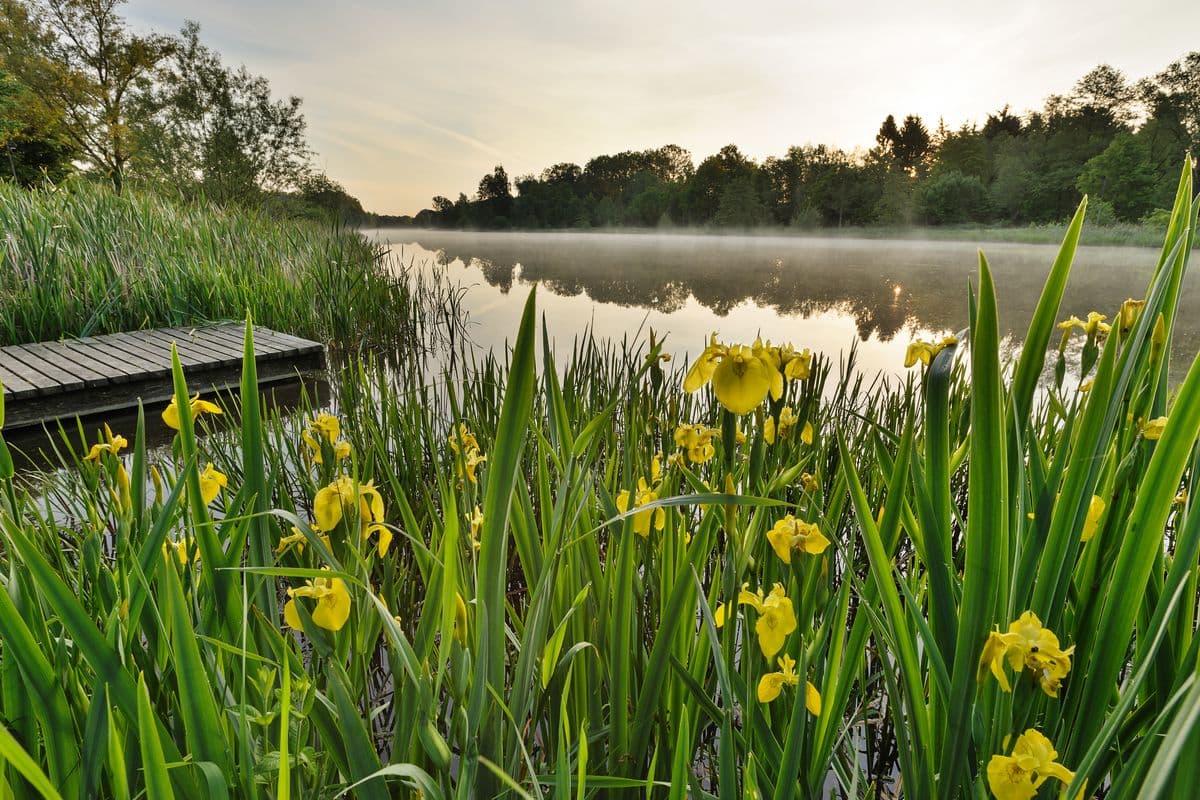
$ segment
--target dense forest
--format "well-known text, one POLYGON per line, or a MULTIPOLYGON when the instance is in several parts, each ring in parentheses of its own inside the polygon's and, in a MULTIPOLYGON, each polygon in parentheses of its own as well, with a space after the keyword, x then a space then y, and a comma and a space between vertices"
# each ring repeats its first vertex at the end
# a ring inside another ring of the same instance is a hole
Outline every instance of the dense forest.
POLYGON ((0 177, 23 185, 60 184, 69 179, 105 181, 119 194, 128 186, 187 199, 202 197, 221 205, 258 206, 278 216, 332 218, 354 223, 372 223, 375 219, 339 184, 314 168, 300 97, 276 98, 266 78, 225 64, 220 55, 201 40, 199 25, 190 21, 175 35, 133 32, 119 13, 120 0, 0 0, 0 177))
POLYGON ((1068 94, 1049 96, 1041 110, 1015 115, 1008 106, 988 115, 982 125, 970 123, 953 130, 940 121, 932 131, 918 115, 885 118, 869 150, 848 151, 825 145, 798 145, 758 163, 730 143, 695 166, 690 152, 676 145, 597 156, 584 165, 557 163, 539 174, 510 179, 502 165, 482 177, 474 196, 438 197, 412 220, 415 225, 444 228, 506 229, 681 226, 734 228, 869 225, 1024 224, 1057 222, 1070 217, 1082 194, 1090 195, 1089 220, 1094 223, 1141 222, 1171 207, 1183 153, 1200 151, 1200 52, 1191 52, 1153 76, 1134 81, 1112 66, 1100 65, 1079 79, 1068 94))

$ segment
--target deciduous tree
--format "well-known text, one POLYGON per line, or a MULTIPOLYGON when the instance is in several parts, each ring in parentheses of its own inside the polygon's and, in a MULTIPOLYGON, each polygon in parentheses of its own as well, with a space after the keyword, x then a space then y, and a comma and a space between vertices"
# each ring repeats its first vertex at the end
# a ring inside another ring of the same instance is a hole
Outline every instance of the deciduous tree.
POLYGON ((156 35, 139 36, 129 31, 117 10, 121 0, 0 0, 0 49, 6 68, 39 99, 47 113, 60 119, 63 131, 89 166, 107 176, 118 193, 123 185, 125 172, 138 144, 135 133, 145 106, 137 101, 149 88, 155 69, 174 47, 168 38, 156 35))

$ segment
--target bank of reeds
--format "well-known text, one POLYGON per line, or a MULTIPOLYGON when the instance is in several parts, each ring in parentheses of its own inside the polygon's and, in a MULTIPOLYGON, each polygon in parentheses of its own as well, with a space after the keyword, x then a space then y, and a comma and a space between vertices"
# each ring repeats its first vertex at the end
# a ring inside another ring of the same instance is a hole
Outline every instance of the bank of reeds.
POLYGON ((1200 412, 1200 358, 1177 388, 1167 384, 1169 343, 1199 208, 1186 170, 1152 283, 1136 302, 1115 298, 1104 319, 1060 306, 1085 211, 1070 224, 1016 362, 1002 365, 994 289, 985 258, 969 296, 970 326, 953 340, 914 344, 909 381, 866 383, 847 365, 778 345, 713 343, 689 370, 669 361, 670 339, 626 348, 587 338, 556 358, 531 294, 512 350, 442 376, 389 372, 363 360, 339 372, 336 413, 280 418, 264 412, 249 357, 240 395, 222 415, 189 400, 185 374, 175 368, 177 436, 169 453, 147 452, 142 428, 103 436, 54 483, 53 496, 15 481, 0 452, 0 540, 3 544, 0 644, 1 777, 17 796, 76 797, 549 797, 782 798, 805 797, 1180 797, 1197 783, 1200 707, 1200 515, 1193 500, 1200 412), (1065 336, 1085 337, 1080 364, 1057 364, 1076 348, 1055 348, 1065 336))
POLYGON ((444 285, 429 286, 354 231, 305 220, 275 220, 251 209, 181 202, 134 190, 118 196, 102 186, 81 180, 34 191, 0 182, 0 344, 12 344, 163 326, 184 326, 207 321, 253 318, 260 325, 327 342, 341 350, 354 351, 374 344, 391 351, 429 341, 436 323, 434 311, 457 299, 444 285))

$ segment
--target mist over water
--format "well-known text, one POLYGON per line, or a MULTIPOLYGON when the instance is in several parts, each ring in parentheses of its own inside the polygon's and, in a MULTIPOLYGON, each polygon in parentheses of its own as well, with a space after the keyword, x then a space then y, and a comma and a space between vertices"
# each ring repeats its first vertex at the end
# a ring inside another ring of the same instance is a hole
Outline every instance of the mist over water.
MULTIPOLYGON (((756 336, 824 352, 835 359, 855 342, 860 370, 902 374, 904 351, 910 341, 959 331, 967 326, 967 292, 978 270, 978 247, 968 242, 958 242, 781 236, 620 233, 485 233, 426 230, 367 231, 417 270, 442 268, 466 286, 474 342, 487 349, 513 340, 528 287, 539 285, 539 307, 560 347, 590 327, 599 336, 620 340, 648 326, 668 336, 664 350, 679 358, 697 355, 712 330, 728 341, 751 341, 756 336)), ((1152 248, 1080 246, 1059 317, 1097 310, 1112 316, 1126 297, 1143 298, 1159 254, 1152 248)), ((1019 346, 1058 248, 1053 245, 987 243, 982 247, 995 276, 1002 334, 1009 352, 1019 346)), ((1172 373, 1177 381, 1185 373, 1200 346, 1200 286, 1186 278, 1172 353, 1172 373)))

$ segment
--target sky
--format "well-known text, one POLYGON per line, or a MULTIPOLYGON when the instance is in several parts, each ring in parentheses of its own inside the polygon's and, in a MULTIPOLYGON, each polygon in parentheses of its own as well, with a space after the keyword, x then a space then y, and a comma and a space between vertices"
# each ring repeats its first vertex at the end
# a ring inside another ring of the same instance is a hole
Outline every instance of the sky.
POLYGON ((886 2, 862 0, 832 2, 596 0, 465 2, 459 0, 204 0, 130 0, 124 11, 133 28, 175 32, 189 18, 201 24, 201 38, 233 65, 241 64, 267 77, 278 94, 302 96, 317 168, 344 185, 370 211, 407 215, 429 206, 433 195, 473 194, 481 176, 500 163, 513 178, 565 160, 583 164, 594 155, 675 144, 690 150, 696 163, 731 142, 755 160, 784 153, 790 145, 826 143, 848 149, 870 146, 885 115, 920 114, 932 131, 942 117, 950 127, 983 119, 1007 103, 1018 113, 1040 107, 1047 94, 1068 92, 1077 79, 1099 63, 1109 63, 1134 78, 1148 76, 1200 45, 1200 2, 1159 0, 886 2))

